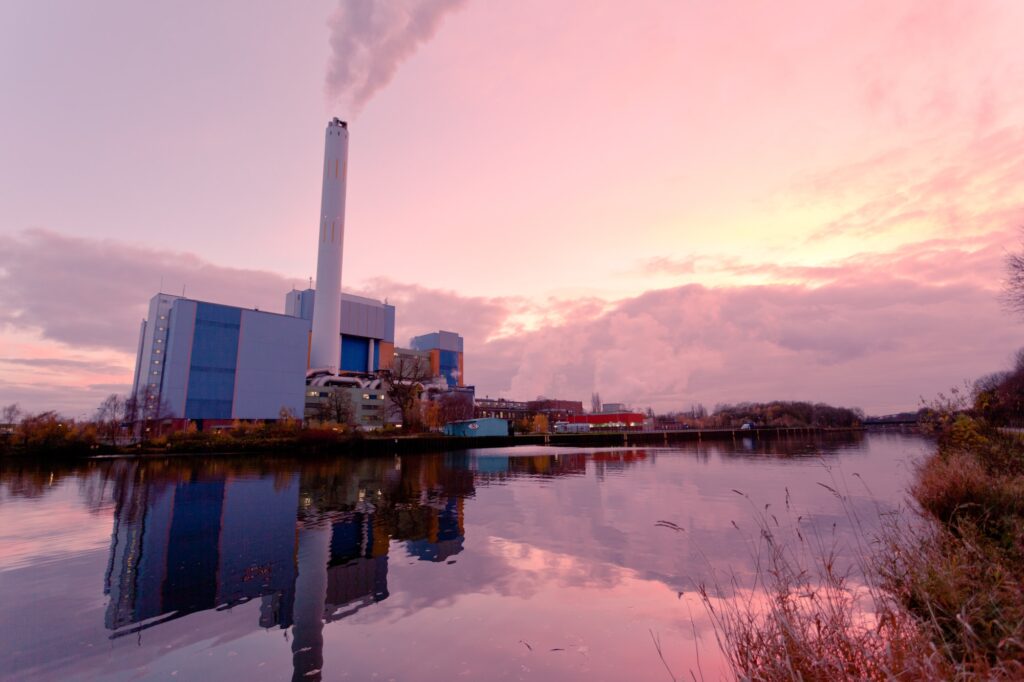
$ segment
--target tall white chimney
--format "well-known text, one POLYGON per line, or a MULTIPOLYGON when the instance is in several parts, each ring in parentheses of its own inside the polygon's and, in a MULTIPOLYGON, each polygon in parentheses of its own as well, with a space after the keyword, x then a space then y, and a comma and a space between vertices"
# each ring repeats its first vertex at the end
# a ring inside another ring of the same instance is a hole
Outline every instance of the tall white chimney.
POLYGON ((319 242, 310 357, 310 369, 328 369, 336 373, 339 366, 341 349, 340 326, 341 274, 342 266, 347 174, 348 131, 346 122, 334 118, 328 125, 326 130, 321 212, 318 234, 319 242))

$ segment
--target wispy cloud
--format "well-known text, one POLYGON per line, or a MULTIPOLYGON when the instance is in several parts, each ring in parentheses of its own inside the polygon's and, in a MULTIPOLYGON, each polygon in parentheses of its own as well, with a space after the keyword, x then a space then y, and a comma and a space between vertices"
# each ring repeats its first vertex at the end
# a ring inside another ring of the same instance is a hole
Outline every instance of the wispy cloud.
POLYGON ((114 374, 123 373, 126 368, 121 365, 110 364, 84 359, 73 359, 61 357, 35 357, 33 358, 0 358, 0 364, 13 365, 55 371, 86 371, 101 374, 114 374))
POLYGON ((840 208, 840 212, 809 235, 806 241, 811 244, 837 237, 864 238, 910 230, 914 234, 960 236, 1001 229, 1024 218, 1024 140, 1024 126, 1008 126, 973 137, 949 151, 940 140, 931 141, 936 147, 933 153, 922 156, 917 150, 899 150, 816 174, 796 183, 793 202, 821 203, 840 208), (851 192, 856 196, 866 197, 843 210, 844 196, 851 192))

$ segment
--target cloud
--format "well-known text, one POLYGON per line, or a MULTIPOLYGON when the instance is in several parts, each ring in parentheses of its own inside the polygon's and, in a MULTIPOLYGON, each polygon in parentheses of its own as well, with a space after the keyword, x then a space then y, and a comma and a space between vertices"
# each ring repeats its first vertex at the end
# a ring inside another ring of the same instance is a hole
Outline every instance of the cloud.
POLYGON ((604 316, 540 330, 518 340, 523 351, 506 386, 513 397, 531 397, 540 394, 580 398, 597 389, 606 397, 638 407, 652 406, 660 410, 683 409, 690 404, 779 399, 806 399, 858 406, 881 412, 915 407, 919 399, 1006 364, 1020 334, 1002 314, 989 290, 963 285, 934 285, 883 278, 872 284, 811 287, 775 285, 710 289, 697 284, 657 291, 624 301, 604 316))
MULTIPOLYGON (((814 267, 702 257, 680 269, 693 278, 724 272, 733 285, 711 287, 696 281, 617 300, 473 296, 379 277, 349 290, 389 300, 397 309, 397 343, 404 344, 411 335, 442 329, 460 332, 466 340, 466 376, 480 394, 530 400, 538 395, 581 400, 597 389, 609 400, 660 410, 683 409, 692 404, 778 399, 822 400, 883 413, 915 407, 919 399, 1007 365, 1020 342, 1019 327, 999 309, 997 296, 1004 249, 1017 243, 1013 232, 997 232, 967 239, 931 239, 881 253, 864 253, 814 267)), ((222 303, 279 310, 292 281, 276 273, 220 267, 192 255, 38 231, 0 238, 0 312, 5 354, 0 361, 0 402, 23 401, 28 409, 90 410, 112 389, 130 384, 138 325, 158 271, 187 282, 189 295, 222 303)))
POLYGON ((445 16, 463 5, 466 0, 342 0, 328 21, 331 53, 326 79, 326 91, 330 102, 345 99, 353 114, 358 114, 374 95, 392 80, 399 66, 413 54, 419 46, 429 41, 439 29, 445 16))
POLYGON ((1007 246, 1017 239, 1005 229, 988 233, 956 239, 944 238, 920 241, 899 249, 883 252, 860 253, 828 262, 812 265, 758 261, 723 255, 690 256, 682 258, 656 257, 641 262, 635 272, 673 275, 682 281, 726 281, 732 286, 748 284, 798 284, 812 287, 835 283, 869 283, 880 278, 905 278, 939 284, 961 283, 994 290, 1000 285, 999 277, 993 275, 992 267, 998 267, 1007 246))
POLYGON ((0 405, 18 403, 26 412, 35 413, 52 410, 71 418, 89 418, 93 416, 98 405, 108 396, 113 393, 124 395, 131 390, 130 380, 123 384, 90 384, 82 386, 68 386, 55 382, 24 383, 7 381, 0 377, 0 405))
POLYGON ((179 293, 184 288, 189 297, 275 311, 283 311, 284 295, 297 281, 274 273, 214 265, 188 253, 160 250, 113 241, 76 237, 45 230, 34 229, 11 235, 0 235, 0 326, 38 330, 44 339, 61 342, 73 347, 110 348, 135 353, 139 324, 147 313, 148 300, 163 285, 163 292, 179 293))
POLYGON ((52 371, 80 371, 84 370, 104 374, 111 374, 123 372, 125 368, 121 365, 109 364, 100 364, 94 361, 65 358, 41 357, 43 358, 0 358, 0 364, 17 365, 52 371))

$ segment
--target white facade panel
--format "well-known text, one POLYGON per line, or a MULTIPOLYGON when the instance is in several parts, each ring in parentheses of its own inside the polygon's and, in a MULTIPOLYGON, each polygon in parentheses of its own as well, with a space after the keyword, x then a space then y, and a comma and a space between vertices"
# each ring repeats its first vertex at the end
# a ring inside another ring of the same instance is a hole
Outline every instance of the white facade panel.
MULTIPOLYGON (((140 402, 140 408, 145 410, 154 406, 162 390, 166 360, 170 312, 178 296, 160 293, 151 298, 147 318, 141 330, 141 340, 137 355, 136 378, 133 389, 136 397, 140 402)), ((152 414, 151 410, 145 414, 152 414)))
POLYGON ((166 343, 167 347, 163 381, 160 395, 172 416, 179 418, 184 418, 197 307, 196 301, 178 299, 174 304, 167 317, 168 326, 166 343))
POLYGON ((136 365, 133 379, 132 396, 138 396, 140 391, 140 385, 141 381, 140 376, 142 372, 146 333, 147 321, 143 319, 140 324, 139 338, 137 350, 136 365))

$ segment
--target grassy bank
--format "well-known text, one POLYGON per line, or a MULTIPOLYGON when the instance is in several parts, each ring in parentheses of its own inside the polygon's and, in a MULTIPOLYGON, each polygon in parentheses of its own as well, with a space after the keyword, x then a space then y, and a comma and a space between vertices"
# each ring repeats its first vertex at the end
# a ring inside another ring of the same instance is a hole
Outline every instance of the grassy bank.
POLYGON ((703 588, 704 601, 715 625, 720 644, 738 678, 760 680, 906 679, 1024 679, 1024 440, 961 415, 944 426, 935 452, 918 466, 911 490, 916 518, 892 518, 879 537, 864 541, 859 569, 851 573, 838 567, 834 549, 801 536, 797 542, 779 542, 767 515, 761 519, 761 538, 765 551, 757 588, 761 598, 743 601, 719 599, 720 590, 703 588))

